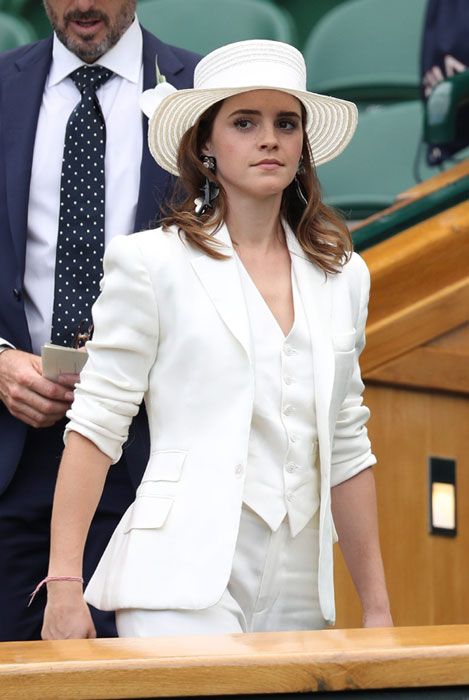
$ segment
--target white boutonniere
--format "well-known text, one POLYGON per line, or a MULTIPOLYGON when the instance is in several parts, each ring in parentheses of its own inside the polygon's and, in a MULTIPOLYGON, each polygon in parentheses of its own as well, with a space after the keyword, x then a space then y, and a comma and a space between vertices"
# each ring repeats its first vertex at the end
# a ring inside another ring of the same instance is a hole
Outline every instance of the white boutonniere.
POLYGON ((164 98, 177 91, 177 89, 171 84, 166 81, 166 77, 161 73, 158 66, 157 57, 155 58, 156 80, 156 84, 154 88, 144 91, 140 97, 140 107, 144 113, 150 119, 164 98))

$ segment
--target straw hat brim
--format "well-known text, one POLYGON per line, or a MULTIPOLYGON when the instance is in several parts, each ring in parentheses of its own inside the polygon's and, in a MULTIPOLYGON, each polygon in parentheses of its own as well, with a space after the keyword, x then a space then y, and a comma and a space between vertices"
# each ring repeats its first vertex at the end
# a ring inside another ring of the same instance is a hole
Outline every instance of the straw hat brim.
POLYGON ((290 94, 299 99, 306 109, 306 131, 315 165, 319 165, 333 159, 343 151, 353 136, 357 123, 357 107, 351 102, 310 92, 259 85, 259 86, 233 88, 189 89, 180 90, 166 97, 160 104, 152 116, 149 123, 148 140, 150 152, 161 167, 174 175, 178 175, 177 158, 180 141, 185 132, 194 125, 200 116, 216 102, 241 93, 256 90, 272 89, 290 94))

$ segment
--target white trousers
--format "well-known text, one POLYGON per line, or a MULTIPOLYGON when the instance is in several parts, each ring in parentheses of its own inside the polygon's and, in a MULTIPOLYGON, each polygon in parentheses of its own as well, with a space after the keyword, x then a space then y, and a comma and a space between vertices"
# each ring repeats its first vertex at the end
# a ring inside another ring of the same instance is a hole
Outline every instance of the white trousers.
POLYGON ((277 532, 272 532, 268 525, 247 506, 243 506, 239 532, 230 580, 221 598, 214 606, 201 610, 154 610, 128 609, 115 611, 119 637, 151 637, 155 636, 301 630, 322 628, 326 625, 319 606, 317 575, 319 548, 318 518, 317 514, 295 538, 291 538, 288 521, 284 520, 277 532))

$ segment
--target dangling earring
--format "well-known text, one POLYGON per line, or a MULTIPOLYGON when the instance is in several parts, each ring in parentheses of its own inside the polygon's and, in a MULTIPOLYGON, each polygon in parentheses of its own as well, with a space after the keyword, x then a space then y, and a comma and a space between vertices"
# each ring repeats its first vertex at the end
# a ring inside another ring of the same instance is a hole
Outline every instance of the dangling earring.
POLYGON ((300 181, 298 175, 304 174, 305 170, 303 162, 303 155, 301 155, 299 160, 296 174, 294 180, 296 192, 298 197, 303 204, 307 207, 308 201, 305 195, 300 181))
POLYGON ((308 201, 303 191, 303 189, 300 181, 298 177, 295 175, 294 181, 295 185, 295 189, 298 197, 302 203, 306 206, 308 205, 308 201))
MULTIPOLYGON (((195 211, 197 216, 201 216, 206 213, 209 209, 213 209, 213 203, 219 195, 219 188, 215 182, 206 177, 204 184, 200 189, 204 196, 197 203, 195 211)), ((216 173, 216 157, 206 155, 202 157, 202 165, 210 171, 214 176, 216 173)))

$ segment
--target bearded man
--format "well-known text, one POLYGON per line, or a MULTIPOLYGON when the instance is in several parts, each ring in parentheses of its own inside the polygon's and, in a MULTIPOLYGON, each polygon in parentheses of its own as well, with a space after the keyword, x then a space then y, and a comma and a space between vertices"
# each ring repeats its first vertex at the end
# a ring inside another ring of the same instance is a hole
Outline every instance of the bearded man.
MULTIPOLYGON (((42 376, 41 347, 48 342, 70 346, 77 330, 89 329, 91 306, 98 294, 103 250, 113 236, 147 228, 172 188, 171 178, 153 161, 146 144, 147 124, 139 109, 140 93, 165 78, 178 88, 191 87, 198 55, 165 44, 140 26, 136 17, 136 0, 43 0, 54 33, 47 39, 0 55, 0 505, 0 641, 40 639, 45 595, 42 591, 28 608, 28 599, 37 582, 47 575, 51 507, 57 470, 62 449, 65 414, 71 404, 78 375, 63 375, 54 382, 42 376)), ((111 470, 88 541, 85 556, 85 581, 91 575, 114 528, 132 500, 147 458, 148 440, 145 414, 138 414, 123 459, 111 470)), ((116 635, 113 615, 92 610, 98 635, 107 637, 116 635)), ((78 581, 61 585, 82 585, 78 581)))

